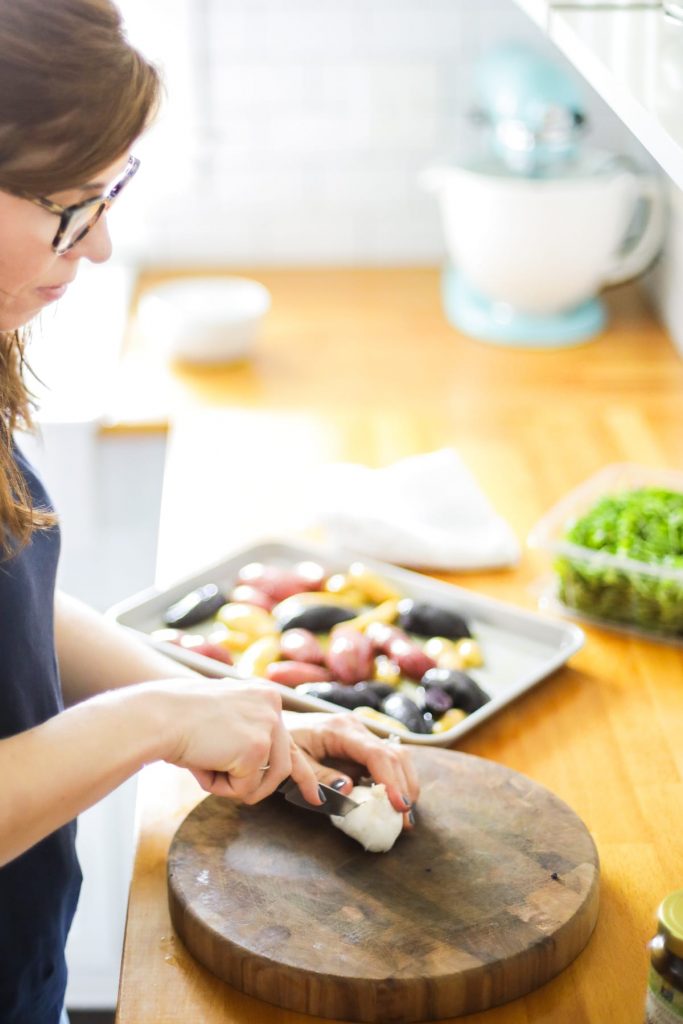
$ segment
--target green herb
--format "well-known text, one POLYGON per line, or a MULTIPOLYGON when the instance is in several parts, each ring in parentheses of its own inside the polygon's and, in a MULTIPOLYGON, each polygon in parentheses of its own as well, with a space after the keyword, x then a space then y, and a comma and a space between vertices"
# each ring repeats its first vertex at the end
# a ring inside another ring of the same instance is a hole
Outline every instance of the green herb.
POLYGON ((683 494, 661 488, 646 487, 601 498, 567 530, 564 540, 608 557, 603 559, 564 556, 558 559, 555 566, 559 576, 559 596, 566 605, 593 616, 667 634, 683 634, 683 494), (610 555, 671 571, 666 575, 653 575, 633 567, 610 564, 610 555))

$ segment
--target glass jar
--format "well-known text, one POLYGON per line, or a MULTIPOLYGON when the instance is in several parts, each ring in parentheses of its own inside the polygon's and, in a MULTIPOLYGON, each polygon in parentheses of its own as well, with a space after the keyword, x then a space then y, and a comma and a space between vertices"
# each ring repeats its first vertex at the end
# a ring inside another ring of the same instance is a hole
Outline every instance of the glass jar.
POLYGON ((657 934, 648 945, 650 952, 650 968, 646 1001, 645 1024, 682 1024, 683 1020, 683 888, 667 895, 660 905, 657 913, 658 925, 657 934))

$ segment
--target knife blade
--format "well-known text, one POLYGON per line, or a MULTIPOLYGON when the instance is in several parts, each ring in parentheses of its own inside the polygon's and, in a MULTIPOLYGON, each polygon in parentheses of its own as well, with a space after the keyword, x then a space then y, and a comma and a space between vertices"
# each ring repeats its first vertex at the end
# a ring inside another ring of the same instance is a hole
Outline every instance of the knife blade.
POLYGON ((295 781, 290 777, 278 786, 277 792, 282 794, 288 802, 307 810, 322 813, 328 816, 344 816, 359 806, 355 801, 324 784, 319 784, 325 795, 326 801, 321 805, 313 805, 306 800, 301 793, 295 781))

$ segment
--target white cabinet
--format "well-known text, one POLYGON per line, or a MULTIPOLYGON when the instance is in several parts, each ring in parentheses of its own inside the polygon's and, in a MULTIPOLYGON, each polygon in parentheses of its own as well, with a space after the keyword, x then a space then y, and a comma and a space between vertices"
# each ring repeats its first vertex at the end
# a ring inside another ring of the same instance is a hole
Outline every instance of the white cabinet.
POLYGON ((546 0, 516 0, 517 5, 535 21, 648 150, 678 187, 683 189, 683 117, 680 110, 683 97, 683 24, 666 17, 660 6, 641 4, 631 7, 551 3, 546 0))
POLYGON ((683 23, 666 17, 661 6, 653 2, 621 7, 603 4, 549 2, 545 0, 513 0, 537 24, 616 114, 665 172, 669 198, 668 233, 663 254, 648 279, 654 302, 678 349, 683 354, 683 156, 683 23))

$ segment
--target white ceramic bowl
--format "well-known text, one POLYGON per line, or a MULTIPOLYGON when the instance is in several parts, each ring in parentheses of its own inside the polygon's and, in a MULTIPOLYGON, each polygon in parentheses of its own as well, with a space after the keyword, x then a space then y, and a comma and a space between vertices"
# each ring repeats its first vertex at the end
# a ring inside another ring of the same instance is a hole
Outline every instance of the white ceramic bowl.
POLYGON ((214 363, 229 362, 245 358, 249 355, 264 317, 271 305, 270 293, 262 284, 246 278, 217 275, 211 276, 180 278, 158 286, 143 295, 140 302, 139 318, 143 331, 151 338, 158 339, 172 358, 198 363, 214 363))
POLYGON ((437 191, 441 205, 447 248, 452 262, 476 290, 490 299, 529 314, 545 315, 561 313, 594 296, 602 288, 639 274, 651 263, 661 247, 664 228, 664 214, 660 181, 654 176, 634 172, 618 161, 605 162, 605 172, 576 177, 539 179, 491 174, 459 166, 430 169, 423 177, 425 184, 437 191), (643 201, 646 211, 637 237, 630 237, 629 228, 639 201, 643 201))

